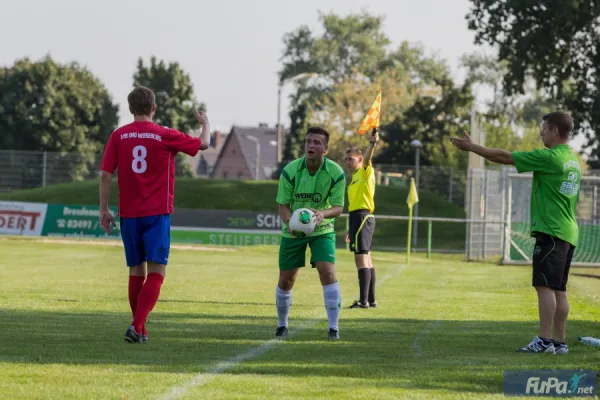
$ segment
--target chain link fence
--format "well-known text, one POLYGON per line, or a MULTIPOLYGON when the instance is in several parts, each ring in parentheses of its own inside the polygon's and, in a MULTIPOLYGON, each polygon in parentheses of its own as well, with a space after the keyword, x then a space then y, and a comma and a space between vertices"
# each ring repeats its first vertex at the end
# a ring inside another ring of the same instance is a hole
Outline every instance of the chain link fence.
MULTIPOLYGON (((97 178, 102 155, 101 153, 90 156, 86 156, 76 153, 60 153, 56 152, 0 150, 0 192, 29 189, 55 184, 97 178)), ((419 171, 419 189, 433 193, 450 202, 462 207, 464 204, 467 176, 465 172, 455 170, 451 168, 434 166, 420 166, 419 171)), ((411 178, 416 177, 415 167, 410 165, 374 164, 378 185, 407 188, 411 178)), ((235 175, 227 179, 236 179, 235 175)), ((208 166, 209 169, 215 166, 208 166)))
POLYGON ((85 155, 77 153, 61 153, 57 152, 0 150, 0 191, 2 192, 43 187, 49 185, 93 178, 97 177, 101 158, 101 154, 91 155, 85 155))

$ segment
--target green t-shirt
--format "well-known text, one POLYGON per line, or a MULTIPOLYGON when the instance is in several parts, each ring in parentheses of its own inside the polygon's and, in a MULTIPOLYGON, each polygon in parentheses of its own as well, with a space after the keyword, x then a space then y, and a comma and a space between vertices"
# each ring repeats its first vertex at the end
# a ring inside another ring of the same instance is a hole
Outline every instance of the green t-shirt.
POLYGON ((542 149, 526 152, 513 152, 512 156, 518 173, 533 172, 531 200, 530 206, 531 222, 531 236, 536 232, 540 232, 557 237, 576 246, 578 241, 578 225, 576 219, 576 206, 579 200, 581 167, 577 158, 568 145, 564 144, 555 146, 550 149, 542 149))
MULTIPOLYGON (((297 209, 305 207, 320 210, 328 209, 335 206, 344 207, 345 178, 343 169, 336 163, 330 159, 324 158, 321 166, 315 174, 310 174, 306 165, 306 158, 303 157, 293 161, 284 167, 280 177, 276 202, 282 205, 289 205, 292 213, 297 209)), ((335 218, 324 219, 311 236, 334 232, 334 226, 335 218)), ((282 236, 287 237, 294 237, 287 232, 287 225, 283 221, 282 226, 282 236)))

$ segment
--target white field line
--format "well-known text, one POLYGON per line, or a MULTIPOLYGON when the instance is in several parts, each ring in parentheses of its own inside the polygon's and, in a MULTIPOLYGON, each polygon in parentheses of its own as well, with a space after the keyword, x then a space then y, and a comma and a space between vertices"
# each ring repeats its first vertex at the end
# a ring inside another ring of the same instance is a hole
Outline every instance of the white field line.
MULTIPOLYGON (((209 368, 204 372, 197 374, 187 381, 179 385, 174 386, 167 390, 160 398, 166 400, 176 399, 182 396, 192 389, 196 387, 202 386, 208 383, 219 375, 229 370, 238 366, 247 360, 257 357, 265 353, 275 346, 282 342, 278 339, 270 339, 261 344, 231 358, 220 362, 209 368)), ((323 316, 320 311, 318 316, 296 327, 290 332, 289 336, 293 336, 308 328, 316 324, 323 316)), ((376 286, 378 287, 404 270, 407 266, 403 264, 377 280, 376 286)))
MULTIPOLYGON (((34 238, 25 237, 21 239, 13 237, 0 237, 0 242, 10 243, 11 242, 31 242, 42 243, 65 244, 95 245, 100 246, 117 246, 122 247, 123 245, 121 240, 117 238, 113 239, 77 239, 44 237, 34 238)), ((172 249, 182 250, 201 251, 236 252, 235 248, 220 246, 216 246, 212 247, 192 244, 188 245, 181 244, 170 244, 172 249)))

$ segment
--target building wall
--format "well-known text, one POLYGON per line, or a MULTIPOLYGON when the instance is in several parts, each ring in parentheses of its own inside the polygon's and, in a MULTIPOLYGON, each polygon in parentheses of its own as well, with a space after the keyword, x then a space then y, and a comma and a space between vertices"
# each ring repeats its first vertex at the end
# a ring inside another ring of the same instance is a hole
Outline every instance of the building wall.
POLYGON ((235 135, 225 144, 223 151, 214 171, 213 178, 220 179, 252 179, 242 152, 241 147, 235 135))

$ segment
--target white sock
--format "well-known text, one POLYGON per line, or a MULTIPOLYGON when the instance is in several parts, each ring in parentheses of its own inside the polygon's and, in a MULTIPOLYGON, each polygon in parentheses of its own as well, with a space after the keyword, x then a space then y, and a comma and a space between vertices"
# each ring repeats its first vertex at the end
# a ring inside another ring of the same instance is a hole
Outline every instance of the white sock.
POLYGON ((276 304, 278 316, 278 328, 283 326, 288 327, 288 318, 291 305, 292 301, 292 291, 282 291, 277 285, 276 290, 276 304))
POLYGON ((339 283, 335 281, 335 283, 328 285, 323 286, 324 299, 328 318, 329 322, 329 328, 332 329, 339 330, 338 327, 339 318, 341 306, 341 295, 339 283))

